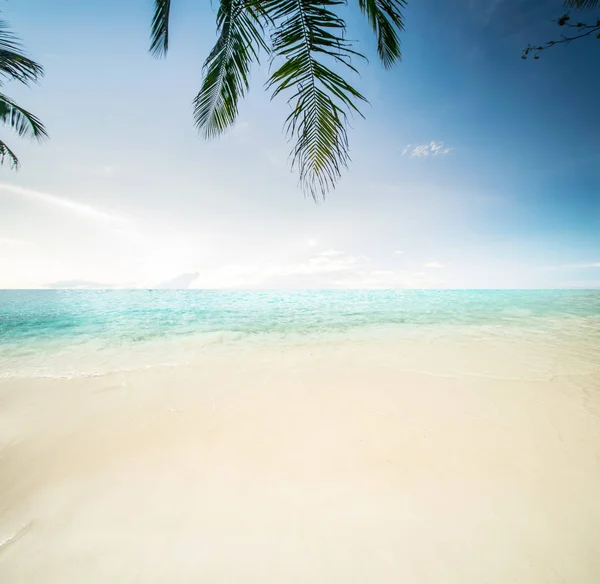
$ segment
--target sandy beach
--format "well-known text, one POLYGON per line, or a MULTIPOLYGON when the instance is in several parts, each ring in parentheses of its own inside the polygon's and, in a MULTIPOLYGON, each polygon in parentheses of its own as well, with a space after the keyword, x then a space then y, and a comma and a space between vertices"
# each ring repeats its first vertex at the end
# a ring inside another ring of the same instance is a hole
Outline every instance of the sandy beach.
POLYGON ((445 337, 436 339, 287 346, 228 347, 206 351, 193 364, 75 379, 7 379, 0 384, 0 581, 8 583, 133 582, 326 582, 597 583, 600 578, 600 377, 588 350, 574 345, 542 345, 508 338, 486 343, 445 337))

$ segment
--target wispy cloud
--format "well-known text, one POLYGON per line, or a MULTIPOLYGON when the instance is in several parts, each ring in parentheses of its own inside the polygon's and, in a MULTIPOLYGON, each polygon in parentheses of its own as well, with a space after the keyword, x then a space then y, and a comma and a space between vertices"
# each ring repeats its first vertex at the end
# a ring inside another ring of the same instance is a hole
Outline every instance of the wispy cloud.
POLYGON ((124 221, 122 217, 103 210, 91 205, 74 201, 68 198, 44 192, 5 183, 0 183, 0 191, 28 199, 58 208, 73 214, 89 218, 89 219, 117 223, 124 221))
POLYGON ((436 261, 431 261, 433 262, 429 262, 425 263, 423 267, 425 268, 432 269, 438 269, 443 267, 443 263, 442 265, 441 263, 436 261))
POLYGON ((205 273, 190 285, 195 288, 364 288, 369 289, 435 287, 439 287, 443 281, 423 271, 377 269, 368 257, 349 254, 341 250, 329 249, 304 258, 286 263, 270 263, 250 265, 226 265, 210 274, 205 273))
POLYGON ((345 255, 343 251, 334 249, 329 249, 322 251, 319 255, 322 257, 339 257, 345 255))
POLYGON ((92 168, 88 172, 92 176, 105 178, 113 176, 117 172, 117 167, 110 164, 104 164, 104 165, 92 168))
POLYGON ((544 266, 540 269, 553 271, 558 270, 588 269, 600 268, 600 262, 581 262, 583 263, 560 264, 558 265, 544 266))
POLYGON ((198 278, 199 274, 198 272, 192 272, 190 273, 184 273, 177 276, 169 280, 162 282, 156 287, 162 289, 185 289, 189 288, 192 283, 198 278))
POLYGON ((586 289, 600 289, 600 280, 595 281, 574 281, 562 282, 561 287, 569 288, 586 289))
POLYGON ((6 237, 0 237, 0 246, 4 246, 9 247, 14 249, 16 248, 20 249, 30 247, 33 245, 33 242, 25 240, 17 239, 6 237))
POLYGON ((98 282, 86 280, 75 279, 73 280, 63 280, 50 283, 46 285, 46 288, 57 289, 102 289, 111 288, 112 286, 108 285, 98 282))
POLYGON ((400 250, 395 250, 394 253, 396 255, 404 255, 404 251, 400 250))
POLYGON ((405 146, 402 152, 402 156, 416 157, 439 156, 444 156, 448 154, 452 151, 452 148, 445 146, 444 142, 432 141, 428 144, 416 145, 409 144, 405 146))

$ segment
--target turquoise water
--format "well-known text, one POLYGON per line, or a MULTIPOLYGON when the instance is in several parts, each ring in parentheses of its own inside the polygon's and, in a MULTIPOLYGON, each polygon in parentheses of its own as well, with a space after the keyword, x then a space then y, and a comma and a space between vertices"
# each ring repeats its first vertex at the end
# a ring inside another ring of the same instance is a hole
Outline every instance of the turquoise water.
POLYGON ((209 340, 250 338, 258 335, 312 337, 325 333, 345 335, 359 334, 362 328, 392 327, 396 334, 446 327, 482 327, 553 329, 558 323, 573 322, 584 323, 586 334, 597 332, 600 321, 600 291, 365 291, 237 292, 185 290, 148 290, 92 291, 51 290, 45 291, 0 291, 0 366, 4 375, 13 374, 26 362, 28 367, 40 367, 50 370, 49 360, 54 355, 67 361, 85 350, 93 350, 98 357, 128 347, 140 347, 168 339, 201 338, 209 340))

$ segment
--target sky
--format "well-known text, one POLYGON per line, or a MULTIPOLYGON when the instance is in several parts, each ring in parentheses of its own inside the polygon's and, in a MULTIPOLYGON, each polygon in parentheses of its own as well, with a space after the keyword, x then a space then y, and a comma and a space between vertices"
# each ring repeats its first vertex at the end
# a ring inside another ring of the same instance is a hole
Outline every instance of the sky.
POLYGON ((18 138, 4 127, 2 137, 21 159, 19 172, 0 166, 0 288, 120 287, 271 288, 600 288, 600 42, 592 38, 544 52, 538 61, 520 59, 524 46, 558 37, 559 30, 551 21, 563 13, 560 0, 409 0, 402 42, 403 62, 386 71, 376 59, 374 38, 355 1, 343 9, 349 34, 368 58, 353 81, 369 99, 364 119, 354 118, 349 135, 352 161, 335 191, 319 204, 304 196, 288 163, 289 144, 281 131, 288 109, 285 99, 271 99, 264 89, 269 63, 254 68, 251 89, 234 128, 218 140, 208 142, 199 137, 192 123, 192 100, 200 85, 203 62, 215 40, 215 10, 209 1, 179 0, 173 2, 169 56, 156 61, 147 53, 152 0, 13 0, 2 4, 5 17, 24 41, 30 55, 45 66, 46 74, 40 85, 28 88, 9 83, 3 91, 45 121, 51 139, 41 145, 18 138))

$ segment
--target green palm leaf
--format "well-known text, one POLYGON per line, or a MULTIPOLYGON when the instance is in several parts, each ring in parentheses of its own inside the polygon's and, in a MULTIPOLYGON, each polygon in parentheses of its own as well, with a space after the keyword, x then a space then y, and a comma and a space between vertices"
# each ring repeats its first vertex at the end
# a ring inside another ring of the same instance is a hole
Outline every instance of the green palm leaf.
POLYGON ((26 84, 32 81, 37 81, 43 74, 43 68, 38 64, 24 55, 22 48, 18 39, 14 34, 9 31, 7 23, 0 20, 0 77, 7 79, 14 79, 26 84))
POLYGON ((395 62, 401 59, 401 54, 400 41, 398 33, 404 30, 403 16, 401 11, 406 5, 406 0, 358 0, 361 11, 366 14, 371 25, 377 37, 377 46, 378 54, 383 64, 386 68, 390 68, 395 62))
POLYGON ((293 92, 288 101, 293 108, 286 120, 285 127, 289 136, 297 138, 292 153, 292 164, 299 168, 301 186, 314 198, 319 194, 323 195, 334 186, 349 158, 347 132, 347 117, 350 112, 360 113, 355 102, 367 100, 327 64, 336 62, 344 68, 356 71, 350 61, 352 56, 360 56, 350 48, 350 43, 344 39, 345 23, 333 13, 332 9, 344 3, 340 0, 263 0, 263 7, 277 25, 272 37, 273 52, 285 61, 271 76, 267 86, 274 88, 273 97, 286 90, 293 92))
POLYGON ((17 170, 19 166, 19 161, 17 157, 4 142, 0 139, 0 165, 3 165, 5 163, 5 159, 8 158, 9 165, 12 169, 17 170))
POLYGON ((214 137, 232 125, 237 117, 239 100, 244 96, 249 87, 249 75, 252 62, 258 60, 260 48, 268 50, 263 38, 262 14, 257 3, 244 0, 222 0, 217 15, 217 28, 219 35, 216 43, 204 65, 205 74, 201 88, 194 101, 194 118, 197 128, 208 138, 214 137))
MULTIPOLYGON (((356 72, 351 59, 360 54, 351 49, 352 43, 345 39, 345 23, 336 13, 338 8, 347 4, 346 0, 221 0, 217 15, 217 42, 205 62, 202 86, 194 101, 194 120, 196 126, 208 139, 218 135, 232 125, 237 117, 239 102, 249 89, 250 68, 262 49, 280 62, 267 83, 274 97, 285 91, 292 109, 285 122, 284 128, 295 144, 292 150, 292 166, 299 169, 301 186, 315 198, 334 187, 349 159, 347 127, 349 114, 360 112, 356 104, 367 99, 340 74, 346 71, 356 72), (266 26, 272 29, 270 49, 263 37, 266 26)), ((401 58, 399 32, 403 30, 402 10, 407 0, 358 0, 360 9, 367 15, 378 40, 378 53, 385 67, 389 67, 401 58)), ((156 56, 164 56, 168 49, 171 0, 156 0, 151 29, 151 52, 156 56)))
POLYGON ((19 136, 35 138, 39 140, 49 137, 41 121, 34 115, 19 106, 7 96, 0 94, 0 121, 15 130, 19 136))
MULTIPOLYGON (((8 28, 7 24, 0 20, 0 79, 16 80, 26 84, 32 81, 37 81, 43 74, 43 68, 38 64, 25 56, 18 39, 8 28)), ((37 117, 21 107, 7 96, 0 94, 0 122, 14 129, 19 136, 28 137, 40 140, 47 137, 48 135, 42 123, 37 117)), ((19 165, 18 158, 4 142, 0 140, 0 166, 8 159, 10 165, 13 169, 17 169, 19 165)))
POLYGON ((599 5, 599 0, 566 0, 565 5, 574 7, 582 9, 590 9, 594 8, 599 5))
POLYGON ((158 58, 165 56, 168 50, 169 36, 169 21, 171 0, 155 0, 155 10, 151 25, 151 41, 150 50, 151 54, 158 58))

